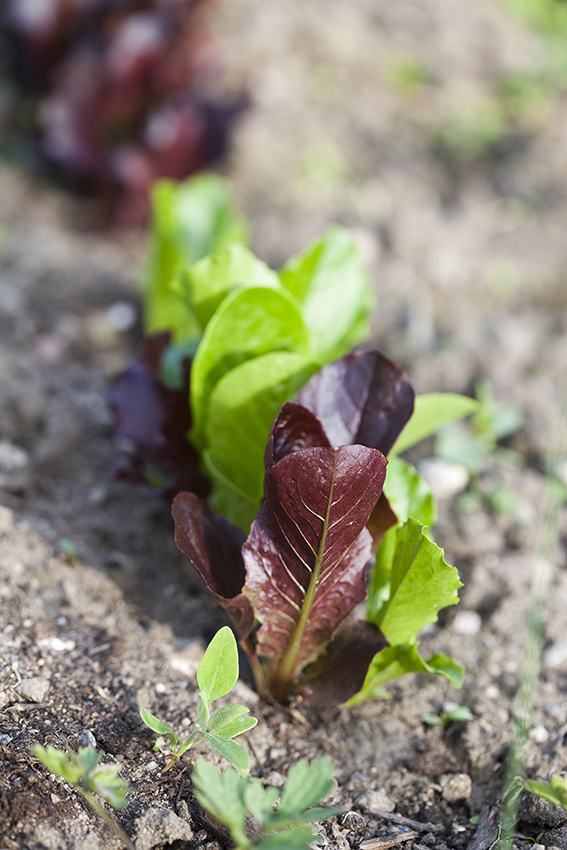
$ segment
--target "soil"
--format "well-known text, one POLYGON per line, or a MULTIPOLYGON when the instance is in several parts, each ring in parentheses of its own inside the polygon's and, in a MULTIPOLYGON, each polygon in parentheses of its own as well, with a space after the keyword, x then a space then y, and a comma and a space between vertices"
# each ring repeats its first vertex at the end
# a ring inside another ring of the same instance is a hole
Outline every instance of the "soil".
MULTIPOLYGON (((489 850, 495 840, 530 585, 537 563, 535 550, 546 458, 567 363, 567 101, 553 89, 526 121, 510 120, 502 137, 463 155, 438 142, 452 115, 473 112, 506 73, 537 68, 545 60, 543 43, 494 0, 336 0, 234 1, 217 5, 211 24, 225 59, 227 87, 249 90, 253 103, 237 129, 231 155, 223 169, 253 227, 255 251, 276 267, 335 220, 354 229, 365 253, 378 298, 372 341, 406 366, 417 391, 473 392, 477 379, 488 378, 499 402, 522 406, 526 423, 510 444, 522 458, 514 467, 491 456, 472 489, 486 496, 502 483, 517 496, 513 512, 497 512, 487 497, 465 507, 448 475, 441 470, 440 518, 435 534, 464 581, 460 604, 422 635, 424 655, 443 650, 465 666, 467 675, 461 692, 436 677, 410 676, 391 684, 391 698, 348 709, 264 705, 244 679, 235 691, 261 722, 246 738, 254 774, 277 786, 298 757, 331 756, 338 785, 331 801, 344 812, 320 828, 323 847, 388 847, 489 850), (411 56, 427 70, 427 81, 413 90, 395 83, 394 69, 411 56), (471 708, 472 720, 443 727, 423 724, 422 715, 449 710, 454 702, 471 708)), ((0 652, 0 850, 95 850, 120 846, 77 794, 42 768, 28 750, 33 743, 99 747, 107 761, 119 760, 134 794, 118 818, 140 848, 222 848, 227 840, 204 820, 191 795, 189 762, 162 778, 163 759, 137 713, 140 705, 183 729, 196 714, 195 672, 204 647, 225 619, 175 549, 168 508, 111 479, 118 457, 105 398, 110 375, 129 361, 139 340, 140 284, 146 245, 143 233, 96 234, 79 231, 77 202, 4 165, 0 167, 0 652)), ((541 676, 526 756, 526 774, 544 776, 567 769, 567 515, 562 511, 541 676)), ((567 813, 532 797, 522 803, 517 848, 567 846, 567 813)), ((430 443, 414 459, 432 454, 430 443)))

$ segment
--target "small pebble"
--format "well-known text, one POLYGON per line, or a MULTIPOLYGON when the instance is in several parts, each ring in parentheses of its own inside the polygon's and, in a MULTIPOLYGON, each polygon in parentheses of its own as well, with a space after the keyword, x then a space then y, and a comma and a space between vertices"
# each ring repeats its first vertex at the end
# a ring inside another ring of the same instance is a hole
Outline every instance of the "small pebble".
POLYGON ((90 730, 85 728, 81 732, 79 739, 81 747, 87 747, 96 748, 98 744, 94 735, 90 730))
POLYGON ((193 833, 188 823, 169 809, 149 808, 136 822, 135 844, 138 850, 151 850, 155 847, 180 841, 192 841, 193 833))
POLYGON ((50 687, 49 681, 43 678, 37 677, 32 677, 21 682, 17 688, 17 690, 22 696, 31 701, 37 703, 41 703, 46 697, 50 687))
POLYGON ((442 797, 448 802, 455 802, 469 799, 472 791, 472 782, 469 775, 461 773, 448 776, 442 777, 441 781, 442 791, 442 797))
POLYGON ((537 725, 531 728, 529 735, 531 739, 536 743, 544 743, 548 740, 550 736, 548 731, 541 725, 537 725))
POLYGON ((482 625, 482 620, 477 611, 471 610, 461 610, 456 615, 453 622, 453 628, 460 634, 468 636, 475 636, 480 632, 482 625))
POLYGON ((545 649, 542 655, 542 662, 543 666, 552 669, 559 669, 567 660, 567 640, 557 640, 545 649))
POLYGON ((469 474, 465 467, 459 464, 438 458, 426 458, 418 464, 419 470, 425 479, 436 499, 445 499, 452 498, 462 493, 467 487, 469 480, 469 474))
POLYGON ((137 318, 137 314, 135 308, 129 303, 125 301, 117 301, 107 309, 107 318, 109 323, 113 329, 119 332, 127 331, 135 326, 137 318))
POLYGON ((395 804, 387 795, 384 788, 374 791, 368 791, 362 794, 358 801, 359 804, 371 811, 393 812, 395 809, 395 804))
POLYGON ((4 506, 0 505, 0 535, 6 534, 12 530, 14 526, 14 519, 13 512, 8 508, 4 506))
POLYGON ((156 682, 154 687, 157 694, 163 694, 167 692, 167 687, 164 683, 160 682, 156 682))
POLYGON ((39 645, 51 651, 60 652, 70 651, 74 649, 76 644, 73 640, 62 640, 55 636, 54 636, 39 640, 39 645))
POLYGON ((28 466, 29 460, 27 453, 19 447, 5 440, 0 440, 0 471, 10 473, 24 470, 28 466))
POLYGON ((362 815, 354 811, 349 811, 344 814, 341 820, 341 825, 348 829, 350 832, 357 833, 363 832, 366 827, 366 820, 362 815))

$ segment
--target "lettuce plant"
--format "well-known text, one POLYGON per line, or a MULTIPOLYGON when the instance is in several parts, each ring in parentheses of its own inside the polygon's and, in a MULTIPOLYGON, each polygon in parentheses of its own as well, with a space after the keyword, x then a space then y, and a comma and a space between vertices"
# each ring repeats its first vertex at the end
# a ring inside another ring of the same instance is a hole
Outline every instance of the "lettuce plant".
POLYGON ((149 191, 156 178, 182 179, 223 155, 234 118, 245 104, 242 98, 229 104, 211 96, 211 49, 200 13, 205 0, 44 0, 36 5, 22 0, 4 0, 0 6, 0 69, 13 85, 3 104, 3 132, 19 160, 25 148, 31 160, 48 166, 80 188, 100 197, 99 215, 118 223, 135 224, 147 220, 149 191))
POLYGON ((397 456, 450 421, 473 412, 475 401, 447 393, 416 397, 404 369, 377 351, 348 352, 367 332, 372 290, 354 242, 347 230, 335 227, 275 273, 246 248, 246 227, 217 179, 203 176, 195 184, 156 190, 157 210, 146 289, 146 325, 156 335, 151 364, 146 357, 143 381, 134 366, 116 380, 111 397, 119 434, 135 447, 129 472, 149 482, 148 462, 159 463, 168 473, 160 488, 170 496, 180 488, 181 477, 196 479, 173 502, 177 545, 233 620, 249 659, 259 691, 282 700, 295 693, 319 703, 356 702, 385 694, 384 683, 406 672, 435 672, 459 685, 463 670, 440 653, 425 661, 418 651, 418 632, 437 619, 439 610, 458 601, 459 578, 427 531, 436 519, 434 501, 416 469, 397 456), (159 399, 159 411, 149 416, 148 398, 159 399), (366 620, 354 616, 366 599, 366 620))

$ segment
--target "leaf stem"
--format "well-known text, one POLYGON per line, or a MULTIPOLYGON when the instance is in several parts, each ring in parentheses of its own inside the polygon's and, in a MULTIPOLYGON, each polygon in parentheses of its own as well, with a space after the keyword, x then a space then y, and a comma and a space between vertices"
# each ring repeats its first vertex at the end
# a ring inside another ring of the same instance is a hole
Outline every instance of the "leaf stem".
POLYGON ((115 834, 129 850, 136 850, 135 845, 116 820, 106 812, 89 791, 78 786, 75 786, 87 801, 91 807, 103 820, 112 830, 115 834))

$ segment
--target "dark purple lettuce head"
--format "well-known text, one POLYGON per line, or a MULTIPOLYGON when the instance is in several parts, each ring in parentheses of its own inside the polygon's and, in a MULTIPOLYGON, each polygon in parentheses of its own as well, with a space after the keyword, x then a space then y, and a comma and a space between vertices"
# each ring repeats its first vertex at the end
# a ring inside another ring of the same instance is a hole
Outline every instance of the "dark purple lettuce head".
POLYGON ((146 339, 141 348, 139 358, 114 379, 107 399, 115 420, 114 434, 117 441, 126 448, 129 454, 115 471, 115 477, 140 484, 147 492, 162 495, 169 501, 182 489, 205 495, 208 491, 208 481, 201 472, 199 456, 188 441, 187 434, 191 424, 189 397, 190 359, 183 361, 183 375, 180 388, 173 390, 166 388, 160 378, 160 364, 162 356, 169 343, 169 334, 165 333, 146 339))

